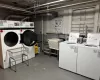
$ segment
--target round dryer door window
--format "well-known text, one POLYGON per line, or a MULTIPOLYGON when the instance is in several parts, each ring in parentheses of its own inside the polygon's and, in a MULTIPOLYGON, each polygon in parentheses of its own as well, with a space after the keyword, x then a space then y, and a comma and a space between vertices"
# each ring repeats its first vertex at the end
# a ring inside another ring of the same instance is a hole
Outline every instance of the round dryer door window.
POLYGON ((7 46, 11 47, 15 46, 18 42, 18 35, 14 32, 8 32, 4 37, 4 41, 7 46))
POLYGON ((37 34, 31 30, 28 30, 24 31, 24 32, 21 36, 21 43, 25 44, 27 46, 33 46, 37 41, 37 34))

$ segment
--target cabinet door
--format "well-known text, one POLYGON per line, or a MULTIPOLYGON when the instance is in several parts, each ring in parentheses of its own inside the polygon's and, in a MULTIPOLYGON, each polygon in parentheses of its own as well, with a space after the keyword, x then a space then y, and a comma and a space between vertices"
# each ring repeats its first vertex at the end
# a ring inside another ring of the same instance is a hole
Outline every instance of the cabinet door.
POLYGON ((76 72, 76 60, 77 54, 76 47, 75 46, 64 43, 62 43, 60 44, 59 55, 59 67, 60 67, 67 70, 74 72, 76 72))
POLYGON ((91 48, 87 47, 79 47, 78 50, 78 54, 77 67, 77 73, 78 73, 87 77, 97 80, 99 80, 100 74, 100 54, 98 49, 91 48))

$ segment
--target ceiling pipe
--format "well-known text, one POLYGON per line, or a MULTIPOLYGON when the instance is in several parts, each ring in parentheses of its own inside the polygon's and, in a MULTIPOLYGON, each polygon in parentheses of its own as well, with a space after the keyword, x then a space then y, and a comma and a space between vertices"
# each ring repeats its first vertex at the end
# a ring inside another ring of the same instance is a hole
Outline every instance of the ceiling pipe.
POLYGON ((30 18, 31 17, 26 17, 21 20, 22 21, 24 21, 30 18))
MULTIPOLYGON (((65 3, 62 3, 58 4, 52 4, 48 6, 47 6, 35 7, 33 8, 38 8, 35 10, 38 10, 42 8, 46 8, 49 7, 50 8, 51 7, 58 6, 62 4, 63 4, 65 3)), ((69 0, 71 1, 72 1, 74 0, 69 0)), ((68 1, 68 0, 67 0, 67 1, 68 1)))
POLYGON ((38 11, 35 13, 41 13, 51 11, 58 9, 69 7, 80 5, 85 4, 96 2, 98 2, 98 0, 93 0, 91 1, 87 1, 79 3, 72 4, 68 5, 66 5, 59 7, 48 9, 38 11))
POLYGON ((39 5, 34 7, 34 6, 27 8, 25 9, 28 10, 34 8, 43 7, 41 6, 46 6, 57 3, 67 1, 65 0, 59 0, 55 1, 43 4, 39 5))
MULTIPOLYGON (((11 10, 20 11, 31 14, 42 13, 48 11, 46 12, 50 11, 63 8, 74 6, 85 4, 95 2, 99 1, 97 0, 93 0, 91 1, 87 1, 79 3, 68 5, 63 6, 54 8, 48 9, 37 11, 35 13, 31 11, 29 11, 25 9, 21 8, 8 5, 2 4, 0 4, 0 7, 3 8, 10 9, 11 10)), ((53 3, 57 3, 55 2, 49 2, 51 3, 42 4, 45 5, 53 3)), ((61 2, 62 0, 59 1, 61 2)), ((42 5, 41 4, 41 6, 42 6, 42 5)))
POLYGON ((29 11, 28 11, 25 9, 21 8, 8 5, 2 4, 0 4, 0 7, 3 8, 4 8, 17 11, 21 11, 26 13, 33 14, 33 12, 29 11))
MULTIPOLYGON (((54 5, 49 5, 49 8, 54 6, 58 6, 60 4, 52 4, 54 5)), ((41 7, 37 7, 37 11, 38 10, 41 8, 47 8, 47 6, 43 6, 41 7)))
POLYGON ((25 16, 14 15, 10 15, 6 17, 5 20, 9 20, 11 18, 24 18, 25 16))

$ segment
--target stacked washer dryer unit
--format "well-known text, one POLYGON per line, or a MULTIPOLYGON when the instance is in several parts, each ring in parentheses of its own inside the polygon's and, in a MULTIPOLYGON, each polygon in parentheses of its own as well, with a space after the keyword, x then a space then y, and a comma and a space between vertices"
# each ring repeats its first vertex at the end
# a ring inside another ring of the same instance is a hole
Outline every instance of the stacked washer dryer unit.
MULTIPOLYGON (((4 21, 4 22, 3 26, 1 23, 2 27, 2 29, 0 35, 0 66, 5 69, 6 68, 10 67, 9 66, 9 54, 5 53, 8 51, 6 50, 18 48, 20 47, 24 47, 22 46, 29 48, 29 55, 28 53, 29 59, 30 59, 34 57, 35 57, 34 49, 33 46, 35 43, 37 38, 35 33, 34 32, 34 23, 32 22, 27 22, 13 21, 4 21)), ((17 64, 21 62, 20 60, 18 63, 17 61, 17 64)))
POLYGON ((9 48, 10 49, 21 47, 20 40, 20 30, 15 30, 14 27, 14 23, 15 25, 14 21, 6 21, 6 25, 8 26, 3 26, 3 28, 0 34, 0 66, 3 68, 8 68, 9 66, 9 55, 6 54, 6 52, 9 48))
POLYGON ((29 50, 28 58, 30 59, 36 56, 35 55, 35 54, 33 46, 34 45, 37 38, 35 33, 34 32, 34 22, 24 22, 23 25, 23 29, 21 31, 21 42, 22 46, 27 47, 29 50))

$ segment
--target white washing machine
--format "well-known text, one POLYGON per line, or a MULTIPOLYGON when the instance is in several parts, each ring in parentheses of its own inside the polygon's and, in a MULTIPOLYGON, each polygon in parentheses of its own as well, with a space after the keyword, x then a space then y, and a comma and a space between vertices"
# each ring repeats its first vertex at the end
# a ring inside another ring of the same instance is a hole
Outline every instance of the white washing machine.
POLYGON ((4 31, 0 33, 0 66, 5 69, 6 68, 10 67, 9 66, 9 55, 7 54, 6 53, 7 50, 10 49, 21 47, 20 40, 20 30, 2 30, 4 31))

